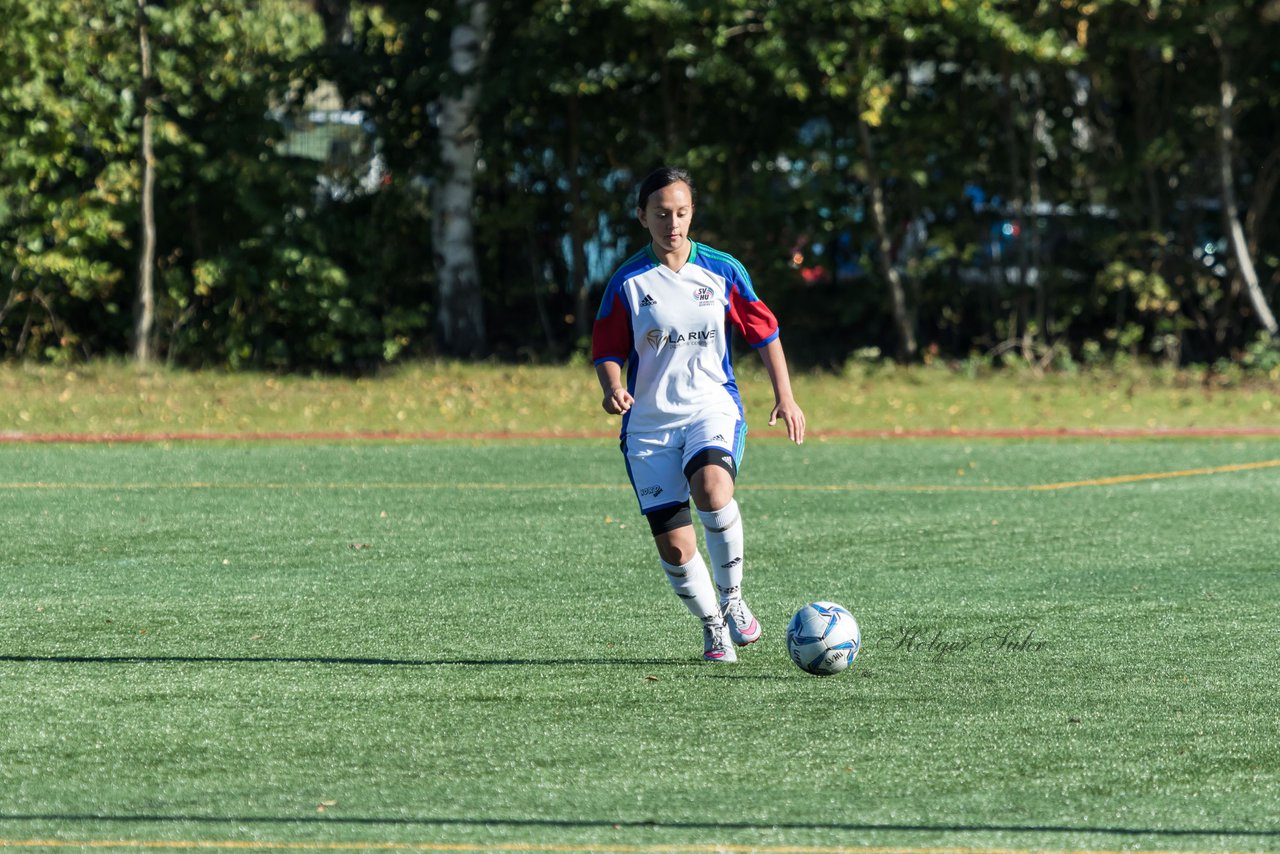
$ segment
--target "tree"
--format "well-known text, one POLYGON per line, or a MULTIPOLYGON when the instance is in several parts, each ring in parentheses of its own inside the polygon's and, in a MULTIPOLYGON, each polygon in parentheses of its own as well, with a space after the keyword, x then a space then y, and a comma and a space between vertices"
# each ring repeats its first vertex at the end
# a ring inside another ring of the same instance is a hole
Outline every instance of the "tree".
POLYGON ((1056 33, 1026 26, 990 4, 932 3, 903 0, 876 3, 845 0, 835 3, 804 0, 770 7, 764 24, 771 37, 765 44, 780 86, 806 109, 818 131, 809 135, 830 150, 810 144, 793 158, 806 183, 824 184, 828 199, 820 204, 829 236, 853 234, 852 244, 884 288, 883 302, 892 325, 891 346, 902 359, 915 359, 918 351, 917 309, 920 279, 928 270, 922 252, 911 256, 907 236, 922 220, 956 207, 971 176, 976 152, 991 142, 973 139, 1003 106, 997 98, 974 96, 997 71, 992 63, 1004 56, 1027 56, 1048 64, 1060 62, 1067 48, 1056 33))
POLYGON ((481 281, 474 244, 474 223, 475 181, 479 152, 477 108, 480 100, 480 80, 489 36, 488 0, 456 0, 457 19, 453 24, 449 41, 451 78, 436 105, 439 129, 441 170, 433 205, 433 240, 437 277, 436 324, 439 345, 444 352, 455 355, 478 356, 486 347, 481 281))
POLYGON ((1259 325, 1266 334, 1270 312, 1265 293, 1269 283, 1273 292, 1280 272, 1266 245, 1280 237, 1269 209, 1280 170, 1280 148, 1271 129, 1280 100, 1273 85, 1275 17, 1267 17, 1268 4, 1251 9, 1224 2, 1131 3, 1114 0, 1099 5, 1085 69, 1098 95, 1093 123, 1100 131, 1101 155, 1088 165, 1100 195, 1117 213, 1117 226, 1107 245, 1113 260, 1099 284, 1115 314, 1108 335, 1130 330, 1125 337, 1174 362, 1188 358, 1203 362, 1230 356, 1242 349, 1259 325))
MULTIPOLYGON (((307 120, 299 96, 312 59, 323 43, 322 21, 296 0, 265 0, 248 8, 234 0, 188 0, 150 8, 157 91, 163 94, 157 113, 157 220, 183 225, 163 232, 158 249, 158 323, 167 358, 187 364, 258 368, 350 370, 381 362, 396 328, 383 317, 396 308, 377 305, 380 292, 351 276, 348 256, 368 256, 377 243, 359 244, 367 233, 349 223, 335 224, 330 216, 330 195, 318 181, 325 162, 293 153, 288 129, 296 120, 307 120)), ((327 149, 333 127, 327 127, 314 139, 327 149)))
MULTIPOLYGON (((0 279, 9 287, 0 310, 0 347, 10 354, 61 361, 129 351, 129 339, 158 355, 276 365, 352 359, 348 336, 360 343, 372 337, 354 319, 368 317, 350 309, 349 283, 325 256, 313 223, 295 215, 314 202, 315 166, 277 157, 272 148, 282 129, 271 113, 288 98, 290 68, 319 35, 319 24, 294 0, 267 0, 247 10, 231 0, 193 0, 140 6, 139 0, 107 0, 86 16, 83 3, 0 0, 8 26, 0 31, 0 61, 13 72, 0 75, 0 226, 0 279), (147 177, 158 188, 154 219, 183 225, 156 238, 153 264, 147 263, 147 177), (146 304, 154 305, 155 335, 145 333, 146 304), (335 336, 329 327, 346 312, 350 328, 335 336), (146 299, 148 269, 154 269, 154 297, 146 299), (142 68, 144 44, 151 74, 142 68), (128 323, 136 304, 140 323, 128 323)), ((367 346, 380 353, 383 342, 374 336, 367 346)))
POLYGON ((1259 322, 1267 336, 1274 338, 1280 330, 1260 286, 1253 258, 1253 251, 1246 237, 1237 202, 1235 159, 1236 134, 1233 113, 1236 108, 1237 89, 1232 72, 1232 60, 1233 46, 1228 44, 1225 34, 1239 11, 1233 8, 1224 11, 1208 25, 1209 35, 1217 55, 1219 70, 1218 90, 1219 98, 1216 122, 1217 157, 1223 213, 1240 274, 1250 302, 1259 322))
POLYGON ((1054 4, 889 0, 754 2, 495 0, 267 0, 247 6, 230 0, 103 0, 88 14, 72 0, 0 0, 0 99, 0 347, 6 356, 63 360, 126 352, 185 364, 354 370, 426 353, 562 359, 584 345, 597 291, 617 262, 643 244, 632 212, 635 181, 662 161, 689 165, 699 182, 698 237, 739 255, 785 322, 793 357, 837 365, 858 349, 877 347, 906 359, 976 351, 1040 364, 1105 348, 1207 362, 1260 346, 1280 284, 1280 220, 1272 214, 1280 177, 1274 42, 1280 0, 1244 6, 1224 0, 1115 0, 1054 4), (305 154, 301 134, 313 142, 376 147, 378 182, 361 184, 339 158, 305 154), (306 94, 332 81, 342 92, 344 129, 309 123, 306 94))
POLYGON ((67 0, 1 0, 0 11, 5 23, 0 33, 0 97, 6 108, 0 111, 0 279, 8 291, 0 306, 0 348, 13 355, 63 361, 113 351, 127 315, 116 301, 126 278, 111 256, 116 246, 127 242, 127 210, 136 198, 136 140, 131 130, 136 112, 128 94, 136 89, 137 71, 120 58, 137 56, 129 41, 135 12, 132 0, 110 0, 86 18, 81 4, 67 0))
POLYGON ((152 138, 152 76, 146 0, 138 0, 137 26, 140 67, 140 102, 141 122, 140 141, 141 185, 140 208, 141 232, 137 296, 135 302, 134 333, 134 359, 141 364, 148 364, 152 358, 151 340, 154 328, 155 306, 154 280, 156 233, 154 206, 155 180, 155 162, 152 138))

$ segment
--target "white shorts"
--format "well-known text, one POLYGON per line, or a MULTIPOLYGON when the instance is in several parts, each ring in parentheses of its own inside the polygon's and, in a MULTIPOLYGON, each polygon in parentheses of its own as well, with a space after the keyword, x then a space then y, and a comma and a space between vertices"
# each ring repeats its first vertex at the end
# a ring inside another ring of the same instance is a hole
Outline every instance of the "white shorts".
POLYGON ((713 416, 670 430, 628 434, 622 438, 621 448, 625 458, 628 474, 643 514, 685 503, 690 499, 690 488, 685 469, 694 456, 705 450, 723 451, 732 461, 732 470, 736 474, 744 452, 747 427, 744 419, 728 416, 713 416))

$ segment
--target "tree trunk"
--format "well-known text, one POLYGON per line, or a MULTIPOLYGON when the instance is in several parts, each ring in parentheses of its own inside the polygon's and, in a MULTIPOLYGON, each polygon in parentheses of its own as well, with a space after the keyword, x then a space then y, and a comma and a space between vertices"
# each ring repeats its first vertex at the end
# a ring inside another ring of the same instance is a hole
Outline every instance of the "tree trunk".
POLYGON ((1226 47, 1216 35, 1214 41, 1220 55, 1220 99, 1217 129, 1217 142, 1222 204, 1232 246, 1246 291, 1259 322, 1269 337, 1275 338, 1280 329, 1262 291, 1239 213, 1236 197, 1232 146, 1234 139, 1234 130, 1231 112, 1234 106, 1235 88, 1230 79, 1229 60, 1226 47))
POLYGON ((152 143, 152 70, 148 29, 147 0, 138 0, 138 36, 141 65, 140 99, 142 118, 140 154, 142 170, 141 191, 141 244, 139 258, 139 274, 134 316, 134 360, 144 366, 153 360, 152 345, 155 311, 154 277, 156 236, 154 206, 155 164, 152 143))
POLYGON ((875 152, 870 130, 860 114, 857 119, 857 126, 862 145, 872 197, 871 213, 877 237, 878 253, 882 272, 889 286, 893 316, 899 339, 899 354, 901 359, 911 361, 917 357, 918 350, 912 313, 908 307, 905 290, 899 271, 893 262, 893 248, 888 226, 882 186, 876 165, 875 152))
MULTIPOLYGON (((1155 107, 1151 87, 1145 79, 1147 69, 1142 63, 1143 56, 1138 50, 1130 50, 1127 55, 1130 74, 1130 86, 1135 102, 1135 128, 1138 138, 1138 151, 1149 151, 1151 141, 1162 131, 1154 119, 1161 112, 1155 107)), ((1139 160, 1146 193, 1146 227, 1152 235, 1161 233, 1164 228, 1163 207, 1161 197, 1159 176, 1149 157, 1144 156, 1139 160)))
POLYGON ((476 120, 480 92, 478 77, 483 61, 489 22, 487 0, 456 0, 460 16, 450 36, 450 66, 461 85, 455 94, 444 95, 439 102, 438 120, 442 171, 441 181, 433 197, 433 246, 437 279, 436 330, 439 348, 448 355, 477 356, 485 350, 486 336, 478 266, 474 243, 473 208, 479 141, 476 120))
POLYGON ((354 36, 351 23, 350 8, 351 4, 350 0, 314 0, 314 8, 320 17, 326 33, 326 43, 331 46, 337 46, 348 47, 352 44, 354 36))
POLYGON ((535 307, 544 336, 546 352, 556 354, 559 350, 557 336, 553 327, 543 292, 544 283, 549 277, 545 276, 545 267, 542 254, 539 250, 535 228, 531 223, 527 229, 528 256, 531 263, 531 282, 535 307))
POLYGON ((570 204, 568 228, 571 247, 572 265, 571 287, 574 293, 574 330, 577 343, 589 339, 594 315, 590 312, 589 297, 590 280, 588 275, 585 245, 587 240, 587 225, 583 217, 583 211, 587 207, 580 173, 581 163, 580 103, 576 94, 570 94, 567 106, 568 128, 568 153, 567 160, 570 204))
POLYGON ((1266 215, 1275 192, 1280 182, 1280 147, 1272 150, 1255 175, 1253 196, 1244 221, 1245 232, 1251 254, 1255 257, 1259 250, 1259 244, 1261 224, 1267 222, 1266 215))

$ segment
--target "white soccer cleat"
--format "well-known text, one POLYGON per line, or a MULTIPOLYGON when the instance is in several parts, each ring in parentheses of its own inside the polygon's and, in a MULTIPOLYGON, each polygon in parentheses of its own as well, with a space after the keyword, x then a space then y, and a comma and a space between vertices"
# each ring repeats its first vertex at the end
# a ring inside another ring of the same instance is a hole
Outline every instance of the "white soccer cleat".
POLYGON ((730 631, 724 620, 716 616, 703 621, 704 645, 704 660, 712 662, 727 663, 736 662, 737 658, 736 653, 730 640, 730 631))
POLYGON ((759 640, 762 631, 760 625, 745 602, 739 597, 722 604, 721 609, 728 627, 729 633, 733 643, 739 646, 745 646, 759 640))

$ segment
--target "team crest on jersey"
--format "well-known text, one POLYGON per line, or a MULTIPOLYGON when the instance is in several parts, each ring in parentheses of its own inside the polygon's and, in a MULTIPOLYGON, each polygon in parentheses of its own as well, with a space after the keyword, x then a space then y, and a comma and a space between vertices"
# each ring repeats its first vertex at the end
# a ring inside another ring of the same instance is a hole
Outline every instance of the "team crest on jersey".
POLYGON ((695 302, 700 306, 706 306, 714 304, 715 300, 715 292, 709 287, 705 286, 701 286, 694 291, 693 296, 695 302))

